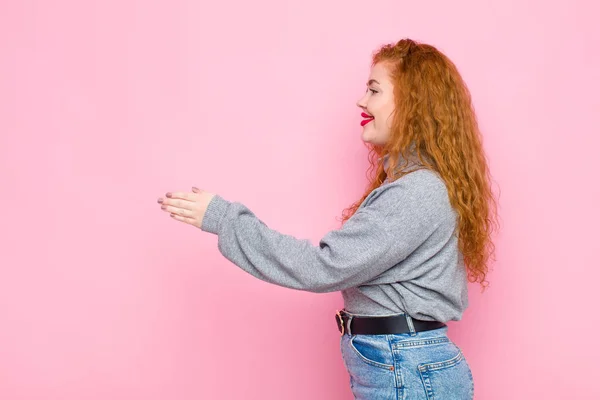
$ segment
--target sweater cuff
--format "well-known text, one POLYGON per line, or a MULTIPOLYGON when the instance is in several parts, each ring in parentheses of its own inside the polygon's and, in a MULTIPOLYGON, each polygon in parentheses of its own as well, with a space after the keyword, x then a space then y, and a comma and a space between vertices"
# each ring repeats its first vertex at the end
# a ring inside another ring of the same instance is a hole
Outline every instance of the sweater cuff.
POLYGON ((208 205, 201 226, 201 230, 218 235, 220 224, 225 215, 228 208, 231 203, 218 195, 215 195, 211 200, 208 205))

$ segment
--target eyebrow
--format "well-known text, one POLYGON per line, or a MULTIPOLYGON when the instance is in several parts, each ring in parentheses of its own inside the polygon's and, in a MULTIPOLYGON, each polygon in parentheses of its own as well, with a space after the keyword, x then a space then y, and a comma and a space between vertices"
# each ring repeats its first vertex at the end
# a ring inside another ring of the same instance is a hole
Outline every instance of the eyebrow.
POLYGON ((380 84, 377 80, 373 79, 370 79, 367 84, 367 86, 372 84, 373 83, 380 84))

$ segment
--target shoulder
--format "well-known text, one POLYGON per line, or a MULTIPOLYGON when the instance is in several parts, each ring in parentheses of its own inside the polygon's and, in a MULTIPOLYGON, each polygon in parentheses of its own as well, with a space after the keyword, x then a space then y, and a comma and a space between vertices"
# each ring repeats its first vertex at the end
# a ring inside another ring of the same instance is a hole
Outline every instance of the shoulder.
POLYGON ((373 205, 376 203, 385 203, 389 206, 395 205, 404 206, 411 204, 417 207, 434 208, 440 211, 451 211, 447 188, 443 180, 438 173, 429 169, 420 169, 411 172, 393 181, 384 184, 376 189, 369 195, 365 201, 365 206, 373 205))
POLYGON ((397 185, 404 185, 414 187, 428 187, 432 189, 436 189, 445 191, 446 187, 444 182, 439 173, 430 169, 424 168, 416 170, 410 172, 398 179, 387 184, 392 186, 397 185))
POLYGON ((429 169, 420 169, 411 172, 393 181, 384 184, 372 192, 387 193, 390 195, 397 194, 431 195, 435 196, 436 195, 442 197, 447 196, 447 188, 444 181, 438 173, 429 169))

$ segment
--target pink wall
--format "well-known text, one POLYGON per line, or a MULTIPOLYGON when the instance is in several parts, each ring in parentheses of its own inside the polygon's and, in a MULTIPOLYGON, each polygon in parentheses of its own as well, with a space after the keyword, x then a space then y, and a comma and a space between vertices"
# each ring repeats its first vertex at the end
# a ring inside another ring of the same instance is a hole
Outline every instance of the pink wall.
POLYGON ((293 291, 259 282, 226 261, 216 250, 216 237, 170 220, 158 207, 155 199, 169 190, 188 190, 192 184, 246 204, 273 229, 316 241, 337 224, 336 217, 364 188, 365 151, 360 140, 359 113, 353 102, 363 93, 371 51, 380 44, 407 36, 435 44, 456 62, 472 90, 496 182, 501 189, 502 230, 491 288, 483 295, 473 285, 470 308, 461 323, 451 325, 451 335, 463 348, 473 368, 477 399, 599 399, 597 340, 599 263, 596 256, 600 218, 599 157, 600 30, 596 22, 599 9, 592 2, 502 1, 406 2, 322 1, 197 2, 193 1, 15 1, 0 2, 0 163, 2 202, 0 269, 0 399, 33 399, 351 399, 332 312, 343 305, 339 293, 320 295, 293 291))

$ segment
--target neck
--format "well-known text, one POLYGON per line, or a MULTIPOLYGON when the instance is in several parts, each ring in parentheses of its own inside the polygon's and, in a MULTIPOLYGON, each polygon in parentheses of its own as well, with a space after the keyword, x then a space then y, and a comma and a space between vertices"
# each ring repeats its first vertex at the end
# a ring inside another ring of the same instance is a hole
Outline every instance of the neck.
MULTIPOLYGON (((391 155, 389 153, 379 158, 379 162, 383 163, 383 168, 389 178, 393 171, 390 170, 391 159, 391 155)), ((418 157, 414 151, 410 151, 408 155, 408 166, 411 167, 417 165, 422 165, 419 161, 418 157)), ((396 165, 397 169, 399 164, 404 164, 406 159, 400 154, 398 154, 396 165)), ((411 150, 415 150, 412 147, 411 150)))

